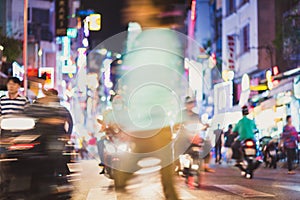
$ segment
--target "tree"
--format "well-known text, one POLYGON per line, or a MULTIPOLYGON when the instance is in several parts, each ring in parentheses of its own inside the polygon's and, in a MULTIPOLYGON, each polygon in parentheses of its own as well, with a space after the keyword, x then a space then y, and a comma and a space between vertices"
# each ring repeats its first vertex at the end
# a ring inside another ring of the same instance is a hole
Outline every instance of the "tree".
POLYGON ((3 56, 6 56, 7 58, 7 62, 10 63, 16 60, 20 55, 22 51, 22 42, 13 38, 7 37, 6 36, 2 34, 2 30, 0 30, 0 43, 4 48, 3 52, 3 56))

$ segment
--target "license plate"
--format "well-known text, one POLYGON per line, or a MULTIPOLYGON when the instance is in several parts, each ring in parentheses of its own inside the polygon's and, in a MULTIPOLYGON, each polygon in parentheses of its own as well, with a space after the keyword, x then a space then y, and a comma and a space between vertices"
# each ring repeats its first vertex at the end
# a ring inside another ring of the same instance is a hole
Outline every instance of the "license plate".
POLYGON ((184 168, 189 168, 191 163, 190 160, 186 159, 184 161, 183 159, 183 164, 184 168))
POLYGON ((195 164, 194 164, 190 167, 194 170, 198 170, 199 169, 199 165, 195 164))
POLYGON ((245 154, 248 155, 255 155, 256 154, 256 150, 251 148, 246 148, 245 150, 245 154))
POLYGON ((273 156, 277 155, 276 154, 276 152, 277 151, 274 150, 270 151, 270 155, 273 156))
POLYGON ((196 152, 200 152, 201 151, 201 147, 192 147, 192 151, 196 152))

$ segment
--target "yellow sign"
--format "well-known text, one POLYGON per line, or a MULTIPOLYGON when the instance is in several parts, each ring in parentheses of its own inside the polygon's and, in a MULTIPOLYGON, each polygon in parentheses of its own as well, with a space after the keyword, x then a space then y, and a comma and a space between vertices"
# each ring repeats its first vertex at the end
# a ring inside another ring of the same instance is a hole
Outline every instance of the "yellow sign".
POLYGON ((92 31, 99 31, 101 28, 101 15, 99 14, 93 14, 89 15, 89 30, 92 31))
POLYGON ((250 86, 250 90, 253 91, 263 91, 268 90, 268 86, 266 85, 261 84, 261 85, 254 86, 250 86))

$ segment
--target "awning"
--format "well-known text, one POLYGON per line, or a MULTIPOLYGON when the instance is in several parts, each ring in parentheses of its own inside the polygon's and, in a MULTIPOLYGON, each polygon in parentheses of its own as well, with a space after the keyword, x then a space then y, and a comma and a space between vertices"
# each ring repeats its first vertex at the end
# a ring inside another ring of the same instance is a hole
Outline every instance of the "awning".
POLYGON ((264 101, 260 104, 262 110, 264 110, 270 108, 271 108, 276 105, 276 99, 274 98, 270 98, 272 99, 268 99, 264 101))
POLYGON ((293 90, 293 79, 295 78, 290 77, 292 78, 284 79, 286 80, 281 80, 278 86, 270 91, 270 92, 269 96, 273 96, 282 92, 284 92, 288 91, 293 90))

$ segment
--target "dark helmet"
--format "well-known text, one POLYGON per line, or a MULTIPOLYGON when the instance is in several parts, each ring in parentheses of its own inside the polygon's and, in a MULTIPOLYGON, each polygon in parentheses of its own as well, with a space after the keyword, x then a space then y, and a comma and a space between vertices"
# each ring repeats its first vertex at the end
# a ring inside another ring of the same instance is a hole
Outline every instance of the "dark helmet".
POLYGON ((246 105, 242 107, 242 114, 244 115, 248 115, 249 114, 248 105, 247 107, 246 105))
POLYGON ((189 96, 188 95, 185 99, 185 104, 194 103, 195 103, 195 99, 189 96))

